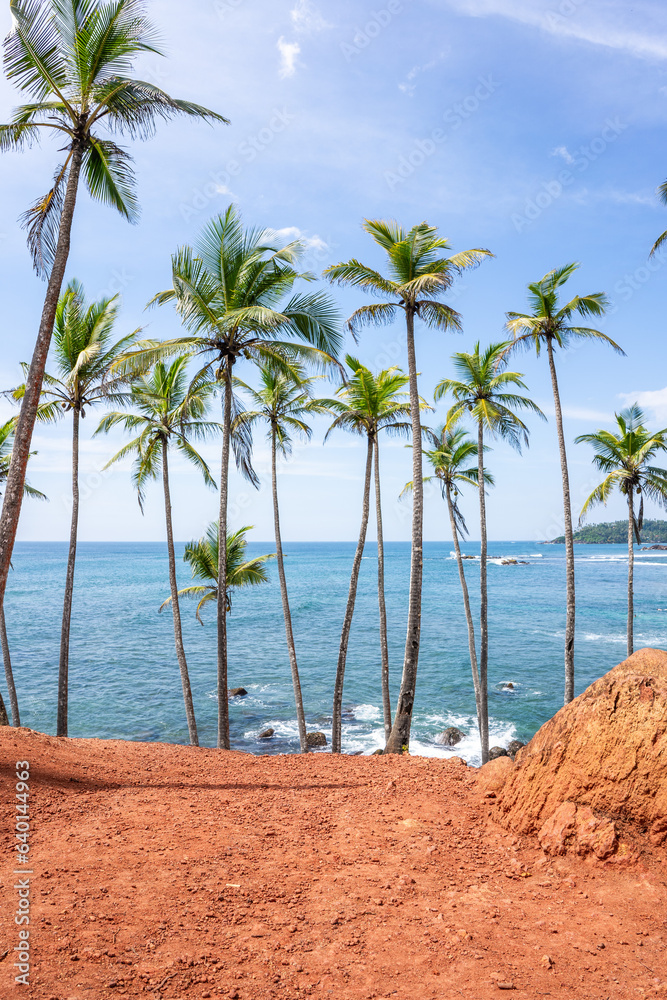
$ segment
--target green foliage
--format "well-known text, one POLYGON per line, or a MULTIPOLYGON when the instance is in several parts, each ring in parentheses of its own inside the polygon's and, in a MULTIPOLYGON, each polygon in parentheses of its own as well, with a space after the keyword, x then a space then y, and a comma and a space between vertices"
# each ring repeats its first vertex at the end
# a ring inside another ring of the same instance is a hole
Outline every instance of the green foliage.
MULTIPOLYGON (((382 429, 395 436, 409 436, 411 429, 409 396, 403 391, 410 378, 397 367, 381 371, 376 376, 349 353, 345 359, 348 369, 353 375, 338 388, 336 398, 327 401, 329 409, 337 414, 326 435, 325 440, 334 429, 345 429, 353 433, 375 437, 382 429)), ((423 401, 423 407, 428 408, 423 401)))
MULTIPOLYGON (((628 532, 627 520, 586 525, 574 531, 574 542, 580 544, 627 544, 628 532)), ((645 543, 658 543, 667 544, 667 520, 653 519, 644 519, 640 534, 640 542, 645 543)), ((560 536, 552 540, 554 544, 564 544, 565 536, 560 536)))

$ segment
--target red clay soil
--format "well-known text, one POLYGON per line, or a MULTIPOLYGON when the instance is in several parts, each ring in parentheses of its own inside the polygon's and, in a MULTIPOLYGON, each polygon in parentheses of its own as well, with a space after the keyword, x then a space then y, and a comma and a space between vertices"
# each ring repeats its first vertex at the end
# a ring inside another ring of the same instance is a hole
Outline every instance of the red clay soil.
POLYGON ((667 996, 667 852, 636 830, 622 831, 634 839, 633 861, 546 857, 533 836, 518 837, 495 824, 477 772, 460 761, 412 757, 256 756, 174 746, 91 740, 60 740, 25 730, 0 730, 2 789, 0 808, 0 957, 0 999, 22 996, 43 1000, 105 1000, 116 997, 258 1000, 302 998, 428 1000, 490 1000, 504 995, 599 1000, 667 996), (14 984, 13 954, 18 942, 15 843, 15 761, 30 761, 31 877, 30 943, 33 956, 29 987, 14 984))

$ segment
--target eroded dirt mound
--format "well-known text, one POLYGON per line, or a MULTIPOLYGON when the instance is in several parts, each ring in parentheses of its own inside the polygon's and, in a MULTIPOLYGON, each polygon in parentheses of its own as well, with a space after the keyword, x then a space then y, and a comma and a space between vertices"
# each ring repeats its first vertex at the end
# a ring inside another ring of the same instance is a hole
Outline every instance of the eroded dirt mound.
POLYGON ((479 791, 474 771, 461 761, 389 756, 356 757, 321 754, 261 757, 176 746, 91 740, 59 740, 24 730, 0 729, 0 853, 0 999, 109 1000, 118 996, 154 1000, 370 1000, 490 1000, 507 995, 523 1000, 641 1000, 667 997, 665 849, 648 847, 632 868, 588 863, 574 855, 546 858, 534 837, 522 839, 494 823, 489 799, 479 791), (29 761, 31 834, 30 941, 35 953, 28 988, 13 985, 17 898, 14 852, 16 761, 29 761))
POLYGON ((503 825, 520 832, 537 833, 544 849, 555 855, 571 846, 581 854, 592 853, 603 859, 618 849, 616 821, 626 819, 647 830, 655 846, 667 840, 667 652, 645 648, 614 668, 544 725, 526 748, 519 752, 516 764, 498 795, 498 814, 503 825))

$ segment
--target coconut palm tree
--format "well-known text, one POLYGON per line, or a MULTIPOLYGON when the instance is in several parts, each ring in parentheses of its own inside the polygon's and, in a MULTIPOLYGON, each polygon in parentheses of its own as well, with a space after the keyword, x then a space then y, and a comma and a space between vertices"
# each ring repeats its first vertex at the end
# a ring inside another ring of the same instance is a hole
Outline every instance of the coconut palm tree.
POLYGON ((180 352, 205 361, 192 383, 194 389, 203 381, 216 380, 223 396, 223 421, 219 520, 223 542, 219 550, 221 587, 217 614, 218 636, 218 747, 229 750, 229 722, 227 698, 227 653, 225 591, 227 517, 230 445, 240 469, 256 486, 258 482, 250 463, 250 441, 242 426, 231 436, 231 425, 242 409, 233 392, 233 368, 239 360, 270 361, 288 371, 295 360, 329 364, 341 345, 338 314, 330 297, 322 292, 311 294, 295 293, 286 299, 299 279, 309 281, 313 276, 295 269, 306 248, 299 240, 282 246, 274 231, 245 230, 235 205, 207 225, 193 248, 183 247, 172 258, 172 287, 154 297, 150 304, 173 303, 189 335, 158 344, 152 341, 126 359, 122 372, 152 365, 157 358, 180 352))
POLYGON ((620 354, 625 353, 611 338, 597 330, 578 325, 575 319, 603 315, 608 303, 605 294, 597 293, 575 297, 562 306, 559 301, 559 291, 579 267, 578 263, 572 263, 561 268, 550 271, 539 281, 528 285, 530 313, 526 314, 511 312, 507 313, 507 328, 514 337, 507 354, 518 349, 534 349, 538 357, 544 346, 547 352, 553 393, 562 477, 566 566, 565 688, 564 703, 569 703, 574 697, 575 590, 574 550, 569 476, 560 396, 554 354, 555 348, 565 349, 573 342, 585 340, 604 341, 620 354))
MULTIPOLYGON (((429 431, 428 435, 435 446, 432 450, 423 449, 424 456, 433 470, 433 475, 424 477, 424 483, 437 482, 447 506, 463 598, 468 634, 469 651, 480 738, 483 730, 482 694, 476 648, 475 632, 459 539, 469 533, 464 518, 458 504, 458 496, 465 484, 478 488, 479 465, 467 465, 477 458, 477 444, 462 427, 448 427, 445 423, 434 432, 429 431)), ((492 474, 484 470, 484 483, 494 485, 492 474)), ((413 484, 409 482, 403 492, 412 492, 413 484)))
MULTIPOLYGON (((420 408, 415 345, 415 319, 420 319, 426 326, 442 331, 460 331, 462 319, 453 308, 440 300, 463 270, 475 266, 491 254, 488 250, 476 249, 445 256, 451 245, 425 222, 406 230, 394 221, 366 220, 363 227, 386 255, 387 276, 355 259, 328 267, 324 273, 329 280, 338 284, 358 287, 387 301, 361 307, 348 320, 348 329, 355 335, 365 327, 391 324, 401 311, 405 314, 413 442, 421 442, 420 408)), ((413 452, 413 479, 414 485, 410 588, 406 642, 401 685, 395 718, 385 752, 401 753, 408 747, 415 694, 420 638, 423 561, 423 496, 421 447, 414 447, 413 452)))
POLYGON ((152 84, 132 77, 135 58, 147 52, 160 55, 156 30, 146 15, 145 0, 11 0, 12 28, 4 43, 4 67, 7 78, 16 85, 28 101, 16 109, 9 124, 0 125, 0 151, 22 150, 40 140, 45 132, 56 140, 65 160, 56 167, 53 185, 22 217, 36 269, 48 282, 41 319, 16 432, 14 461, 7 481, 0 524, 0 602, 4 593, 20 512, 27 463, 58 302, 70 248, 70 237, 81 174, 92 197, 115 208, 132 223, 138 216, 131 156, 113 140, 118 137, 147 139, 153 135, 157 121, 184 115, 213 122, 226 122, 222 116, 191 102, 176 100, 152 84))
POLYGON ((213 385, 202 385, 195 391, 188 393, 187 357, 179 357, 168 366, 158 361, 153 369, 134 383, 123 401, 133 412, 114 411, 105 415, 95 433, 107 432, 120 425, 128 432, 139 432, 137 436, 117 452, 106 465, 105 469, 130 455, 135 457, 132 476, 142 513, 147 483, 162 476, 175 644, 182 685, 186 715, 191 745, 199 745, 189 676, 183 641, 177 586, 168 459, 169 447, 175 447, 182 456, 199 470, 208 486, 215 488, 207 463, 191 444, 191 439, 204 440, 222 429, 220 425, 205 419, 213 391, 213 385))
POLYGON ((390 434, 408 436, 411 431, 409 395, 402 391, 409 382, 408 376, 397 368, 382 371, 375 375, 350 354, 344 359, 353 376, 338 389, 338 398, 329 401, 330 408, 338 414, 326 434, 325 441, 333 430, 340 428, 367 437, 367 452, 360 532, 354 559, 340 643, 334 691, 332 729, 332 752, 341 752, 342 696, 347 652, 362 558, 365 544, 370 508, 371 479, 375 463, 375 484, 378 537, 378 593, 380 624, 381 672, 385 736, 388 740, 392 729, 389 683, 389 666, 386 613, 384 587, 384 558, 380 482, 379 449, 379 433, 383 430, 390 434))
MULTIPOLYGON (((67 412, 72 412, 72 514, 61 633, 58 692, 57 736, 68 736, 68 678, 70 633, 79 515, 79 452, 80 420, 86 416, 86 409, 113 398, 115 383, 108 381, 112 364, 130 347, 138 330, 112 344, 112 334, 118 312, 118 297, 105 298, 88 306, 82 285, 74 280, 69 284, 59 300, 56 312, 53 337, 56 374, 44 373, 39 419, 55 421, 67 412)), ((27 389, 25 384, 14 391, 14 399, 24 399, 27 389)))
POLYGON ((583 504, 580 521, 584 519, 591 508, 601 503, 605 505, 616 488, 626 498, 628 509, 628 590, 627 655, 633 654, 634 590, 633 586, 634 566, 634 537, 639 544, 644 512, 644 496, 667 510, 667 470, 652 464, 658 454, 667 450, 667 427, 652 433, 645 427, 645 416, 639 405, 635 404, 615 415, 618 433, 603 430, 578 436, 575 443, 589 442, 594 448, 593 464, 606 476, 583 504), (635 513, 634 496, 640 496, 638 513, 635 513))
MULTIPOLYGON (((520 452, 522 443, 528 445, 528 429, 514 410, 528 410, 546 419, 538 406, 530 399, 507 390, 513 388, 526 388, 519 373, 500 370, 509 342, 492 343, 483 352, 478 341, 471 353, 457 352, 452 359, 457 379, 443 379, 435 388, 436 401, 447 395, 453 396, 454 402, 447 413, 447 426, 451 428, 466 412, 477 425, 477 445, 478 483, 484 482, 484 433, 506 441, 520 452)), ((480 640, 479 673, 481 697, 481 723, 482 764, 488 761, 489 743, 488 720, 488 644, 487 550, 486 498, 484 489, 479 488, 481 546, 480 563, 480 640)))
POLYGON ((241 427, 251 430, 260 420, 268 425, 268 437, 271 449, 271 475, 276 553, 287 644, 292 677, 301 752, 308 752, 306 725, 284 564, 281 533, 277 481, 277 452, 285 458, 291 454, 293 434, 307 441, 312 437, 312 429, 303 419, 309 415, 330 413, 330 408, 326 400, 313 399, 311 394, 314 377, 306 377, 303 369, 295 365, 292 375, 270 364, 263 364, 259 366, 260 388, 255 389, 238 379, 234 383, 247 393, 254 409, 245 411, 238 416, 233 426, 234 432, 241 427))
MULTIPOLYGON (((0 642, 9 697, 12 720, 12 726, 21 727, 17 693, 14 680, 7 634, 3 600, 0 606, 0 642)), ((11 461, 16 423, 16 418, 12 418, 0 427, 0 488, 6 483, 11 461)), ((24 495, 46 501, 47 496, 24 482, 24 495)), ((8 725, 9 723, 5 706, 0 694, 0 725, 8 725)), ((31 456, 37 453, 31 451, 31 456)))
MULTIPOLYGON (((197 600, 196 618, 203 625, 201 611, 205 604, 214 601, 218 603, 219 532, 217 522, 212 522, 201 539, 189 543, 185 546, 184 561, 191 566, 193 579, 201 582, 178 591, 178 596, 197 600)), ((246 560, 247 534, 253 526, 245 526, 228 535, 226 549, 227 560, 225 577, 226 589, 224 596, 225 614, 232 611, 232 594, 235 590, 268 582, 268 576, 265 563, 275 555, 269 554, 246 560)), ((161 606, 160 611, 173 601, 170 595, 161 606)))

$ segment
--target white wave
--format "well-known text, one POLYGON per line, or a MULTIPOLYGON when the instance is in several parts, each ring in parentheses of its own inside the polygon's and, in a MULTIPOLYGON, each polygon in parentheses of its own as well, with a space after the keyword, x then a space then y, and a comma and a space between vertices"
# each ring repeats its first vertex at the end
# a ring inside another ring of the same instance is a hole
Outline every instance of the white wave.
POLYGON ((354 718, 361 721, 374 721, 380 718, 381 712, 380 707, 369 704, 362 704, 353 707, 354 718))

